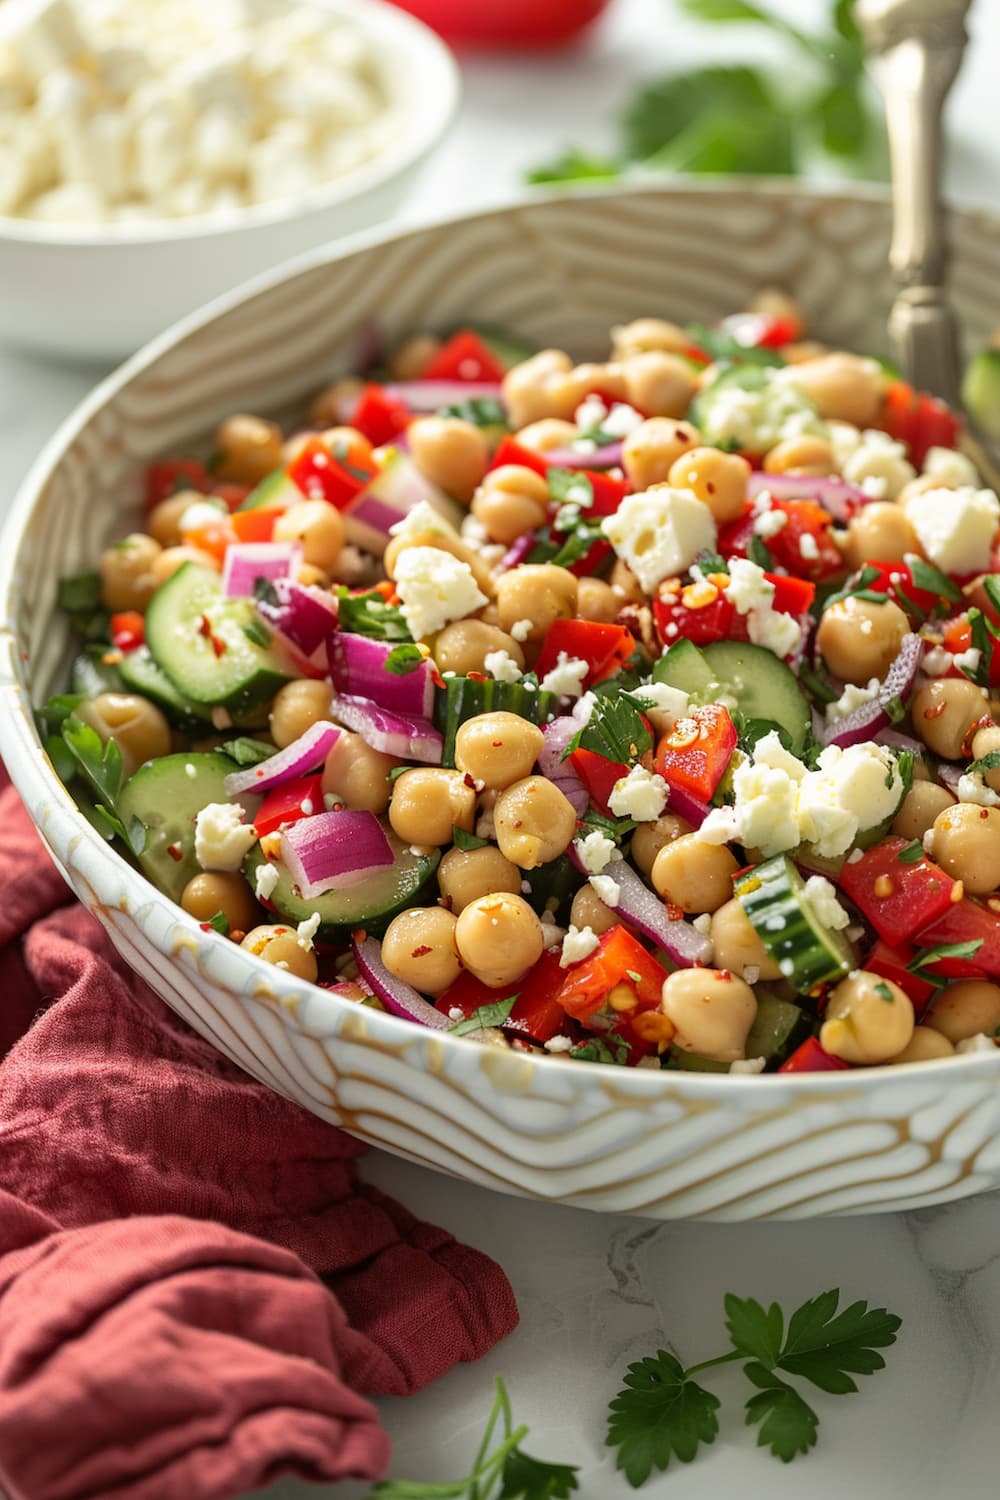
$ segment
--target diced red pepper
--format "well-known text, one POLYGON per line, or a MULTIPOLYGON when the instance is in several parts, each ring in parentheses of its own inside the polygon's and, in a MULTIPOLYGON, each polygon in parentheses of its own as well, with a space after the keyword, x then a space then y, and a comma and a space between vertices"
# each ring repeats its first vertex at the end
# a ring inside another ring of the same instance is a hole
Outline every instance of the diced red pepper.
POLYGON ((772 508, 786 516, 786 524, 765 542, 776 564, 786 569, 796 577, 822 581, 844 571, 843 554, 832 537, 832 516, 813 499, 774 500, 772 508), (809 539, 813 545, 807 545, 805 554, 802 549, 804 539, 809 539))
POLYGON ((145 476, 145 498, 147 508, 152 508, 178 491, 190 488, 204 494, 210 493, 211 481, 204 464, 200 460, 182 458, 158 461, 149 466, 145 476))
POLYGON ((506 372, 505 367, 474 330, 462 329, 444 343, 421 372, 420 379, 449 380, 464 382, 500 382, 506 372))
POLYGON ((915 956, 915 950, 911 944, 905 944, 893 949, 879 939, 863 964, 865 970, 879 975, 894 983, 907 994, 914 1006, 918 1021, 935 991, 935 986, 906 967, 915 956))
POLYGON ((254 509, 235 511, 230 518, 229 523, 233 539, 239 542, 271 542, 275 525, 284 512, 281 507, 258 507, 254 509))
POLYGON ((816 1038, 808 1038, 779 1066, 778 1073, 800 1073, 834 1071, 847 1069, 849 1065, 845 1062, 826 1052, 816 1038))
POLYGON ((746 558, 753 535, 756 517, 753 512, 754 502, 748 501, 744 515, 733 521, 728 522, 719 528, 717 540, 718 550, 721 556, 728 559, 735 556, 746 558))
POLYGON ((544 476, 549 466, 542 454, 519 444, 515 439, 509 436, 504 436, 496 448, 489 466, 491 470, 507 465, 515 465, 528 468, 544 476))
POLYGON ((351 426, 362 433, 376 447, 388 444, 408 426, 414 415, 404 401, 392 395, 379 385, 370 383, 363 388, 351 418, 351 426))
POLYGON ((595 621, 559 619, 550 627, 533 669, 540 680, 557 665, 560 653, 586 662, 589 669, 583 683, 586 689, 619 671, 635 650, 635 639, 629 630, 622 626, 595 621))
POLYGON ((946 404, 928 393, 916 391, 905 381, 894 381, 888 386, 877 425, 907 447, 909 459, 918 469, 922 468, 930 447, 955 448, 960 431, 960 422, 946 404))
POLYGON ((145 640, 143 615, 137 611, 127 611, 111 615, 110 626, 111 642, 115 648, 125 653, 135 650, 144 644, 145 640))
POLYGON ((517 993, 528 978, 496 988, 489 987, 467 970, 463 970, 458 977, 434 1002, 437 1009, 444 1014, 461 1011, 464 1019, 471 1017, 478 1008, 504 1000, 517 993))
POLYGON ((208 492, 212 497, 223 500, 230 512, 237 511, 252 491, 254 486, 227 480, 217 480, 213 478, 209 482, 210 487, 208 492))
MULTIPOLYGON (((943 629, 942 644, 948 652, 958 655, 969 649, 972 644, 972 631, 968 616, 963 614, 946 623, 943 629)), ((1000 685, 1000 653, 997 649, 997 642, 991 638, 991 649, 988 667, 988 678, 991 684, 1000 685)), ((949 670, 949 676, 964 676, 956 665, 949 670)))
POLYGON ((226 549, 237 539, 233 527, 233 517, 220 515, 220 519, 205 526, 189 532, 185 536, 185 543, 209 554, 221 564, 225 557, 226 549))
POLYGON ((275 788, 265 795, 260 808, 253 820, 258 836, 263 837, 278 830, 281 826, 324 811, 324 805, 321 774, 317 773, 295 778, 275 788))
POLYGON ((675 723, 668 733, 661 738, 655 756, 655 770, 671 787, 686 791, 705 802, 710 801, 725 773, 737 744, 738 735, 729 712, 722 704, 712 704, 693 710, 675 723))
POLYGON ((722 320, 720 327, 745 348, 779 349, 799 339, 802 332, 802 322, 793 316, 775 316, 747 311, 728 316, 722 320))
POLYGON ((877 570, 877 575, 866 581, 865 588, 874 593, 884 594, 911 616, 929 615, 936 610, 941 601, 938 593, 916 587, 909 566, 900 560, 887 563, 873 561, 867 567, 877 570))
POLYGON ((287 467, 287 475, 308 499, 324 499, 342 510, 360 493, 375 475, 376 467, 368 458, 360 453, 348 452, 341 461, 321 438, 316 437, 307 441, 298 454, 287 467))
POLYGON ((566 972, 560 965, 560 948, 545 951, 534 967, 520 982, 520 993, 502 1029, 510 1036, 518 1035, 542 1045, 567 1028, 566 1013, 556 998, 563 985, 566 972))
POLYGON ((623 764, 616 763, 597 753, 583 748, 579 748, 571 752, 568 758, 569 763, 581 778, 598 810, 607 816, 611 815, 608 800, 617 781, 627 776, 629 768, 623 764))
POLYGON ((816 587, 814 583, 803 578, 787 576, 766 572, 765 577, 775 587, 771 606, 775 611, 795 616, 799 616, 808 612, 815 597, 816 587))
POLYGON ((638 940, 619 924, 602 933, 596 948, 585 958, 567 969, 557 997, 559 1004, 567 1014, 587 1025, 595 1015, 626 1018, 635 1012, 658 1010, 667 973, 638 940), (628 985, 635 1001, 626 1008, 608 1007, 608 997, 618 984, 628 985))
POLYGON ((682 602, 680 593, 661 589, 653 601, 654 620, 659 637, 665 648, 680 639, 686 639, 699 646, 725 639, 733 639, 737 618, 734 605, 721 593, 712 601, 698 608, 689 607, 682 602))
POLYGON ((605 471, 580 470, 590 482, 593 492, 593 504, 588 508, 587 515, 606 517, 616 513, 625 497, 631 492, 632 487, 628 479, 619 479, 605 471))
POLYGON ((990 908, 968 898, 951 905, 943 915, 920 930, 915 940, 919 947, 924 948, 945 944, 980 941, 981 945, 973 957, 968 959, 954 958, 940 959, 927 970, 941 977, 956 978, 986 975, 994 979, 1000 978, 1000 914, 993 912, 990 908))
POLYGON ((904 838, 890 837, 862 854, 859 860, 844 863, 838 878, 841 888, 890 947, 898 946, 944 915, 961 896, 961 885, 925 856, 911 863, 899 859, 900 853, 911 846, 904 838))

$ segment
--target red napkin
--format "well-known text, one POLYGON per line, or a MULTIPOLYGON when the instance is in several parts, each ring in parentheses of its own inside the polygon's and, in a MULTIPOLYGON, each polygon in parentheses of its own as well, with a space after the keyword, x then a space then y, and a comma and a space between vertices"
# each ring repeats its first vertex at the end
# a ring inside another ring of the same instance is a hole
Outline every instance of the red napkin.
POLYGON ((291 1472, 315 1481, 380 1476, 388 1463, 389 1441, 364 1394, 410 1394, 461 1361, 476 1359, 517 1324, 511 1289, 498 1266, 356 1178, 360 1144, 254 1082, 187 1027, 118 959, 97 923, 71 899, 12 790, 0 793, 0 1106, 0 1488, 13 1500, 205 1500, 237 1494, 291 1472))

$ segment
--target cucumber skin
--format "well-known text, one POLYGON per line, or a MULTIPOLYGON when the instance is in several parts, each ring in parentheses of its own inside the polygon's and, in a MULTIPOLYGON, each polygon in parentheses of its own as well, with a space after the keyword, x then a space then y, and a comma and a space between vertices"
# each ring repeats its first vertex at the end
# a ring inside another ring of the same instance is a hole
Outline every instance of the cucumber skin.
POLYGON ((783 974, 799 993, 811 993, 823 985, 836 982, 846 976, 854 965, 849 948, 837 934, 826 929, 808 912, 804 896, 804 883, 788 856, 780 855, 756 867, 736 883, 735 892, 749 921, 771 957, 780 965, 791 963, 793 971, 783 974))
MULTIPOLYGON (((268 899, 266 905, 280 920, 293 925, 310 917, 314 912, 319 911, 321 920, 317 933, 318 940, 330 943, 343 943, 358 928, 363 926, 370 935, 380 937, 397 914, 415 903, 436 870, 442 854, 439 849, 432 854, 422 857, 418 865, 419 876, 399 900, 375 913, 357 915, 344 922, 324 918, 324 906, 336 900, 339 893, 332 891, 310 900, 290 894, 284 896, 279 885, 268 899)), ((243 865, 243 873, 254 890, 256 871, 262 865, 268 863, 258 845, 249 851, 243 865)), ((291 877, 278 860, 279 873, 291 883, 291 877)))
POLYGON ((239 768, 229 757, 213 752, 182 752, 153 760, 140 767, 125 784, 119 798, 119 812, 127 827, 131 817, 137 817, 147 829, 147 847, 138 858, 140 867, 154 885, 178 903, 188 881, 202 871, 194 855, 194 823, 197 812, 210 803, 228 801, 223 779, 239 768), (182 858, 175 861, 165 850, 174 843, 181 844, 182 858), (190 777, 185 767, 195 765, 196 777, 190 777))
POLYGON ((811 726, 811 709, 791 669, 766 648, 749 643, 723 640, 699 648, 685 638, 673 644, 654 666, 653 678, 688 693, 694 702, 702 704, 727 700, 750 718, 766 718, 775 722, 789 734, 791 753, 799 754, 804 749, 811 726), (747 664, 737 673, 734 663, 741 659, 747 664))
POLYGON ((184 697, 154 660, 147 646, 123 655, 118 669, 125 689, 146 697, 162 710, 167 719, 179 730, 197 735, 211 732, 211 712, 209 707, 184 697))
POLYGON ((553 694, 538 688, 531 692, 519 683, 507 683, 490 679, 481 682, 467 677, 448 678, 445 690, 436 689, 432 721, 443 734, 442 767, 454 768, 455 739, 459 728, 469 719, 485 712, 512 712, 534 724, 543 725, 551 715, 555 700, 553 694))
POLYGON ((757 990, 757 1012, 746 1041, 745 1052, 747 1057, 764 1057, 769 1067, 776 1066, 813 1032, 812 1021, 801 1007, 767 992, 757 990))

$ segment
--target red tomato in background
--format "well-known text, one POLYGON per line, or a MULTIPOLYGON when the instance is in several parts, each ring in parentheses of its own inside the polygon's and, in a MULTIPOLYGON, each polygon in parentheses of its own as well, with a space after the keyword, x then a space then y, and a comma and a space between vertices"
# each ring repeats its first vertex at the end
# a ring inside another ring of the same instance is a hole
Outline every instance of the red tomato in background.
POLYGON ((609 0, 393 0, 396 4, 430 26, 449 42, 459 45, 525 49, 558 45, 569 40, 589 26, 606 7, 609 0))

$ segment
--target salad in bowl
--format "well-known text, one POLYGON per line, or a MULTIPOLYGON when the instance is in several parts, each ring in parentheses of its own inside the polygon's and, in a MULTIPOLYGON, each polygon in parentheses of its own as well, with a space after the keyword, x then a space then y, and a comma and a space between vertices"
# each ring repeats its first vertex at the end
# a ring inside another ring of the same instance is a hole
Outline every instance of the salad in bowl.
POLYGON ((811 342, 790 298, 773 291, 712 328, 643 317, 613 329, 603 359, 579 365, 560 349, 528 350, 487 329, 407 339, 378 366, 320 391, 297 427, 240 412, 222 423, 209 456, 171 455, 147 469, 145 521, 59 589, 80 639, 69 685, 38 711, 48 754, 84 815, 208 932, 348 1001, 491 1046, 615 1066, 722 1073, 818 1072, 916 1062, 994 1048, 1000 1022, 1000 625, 1000 502, 962 451, 954 414, 873 359, 811 342))

